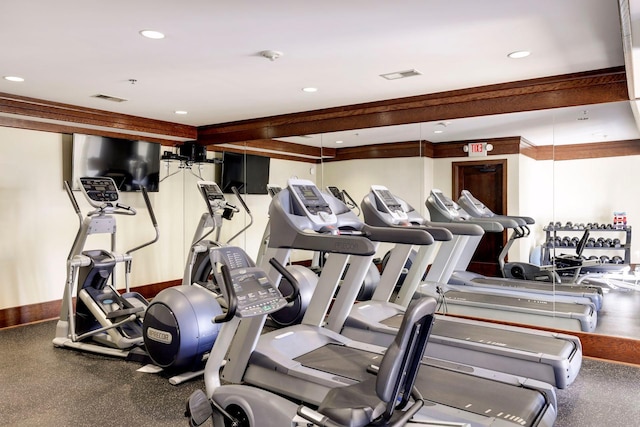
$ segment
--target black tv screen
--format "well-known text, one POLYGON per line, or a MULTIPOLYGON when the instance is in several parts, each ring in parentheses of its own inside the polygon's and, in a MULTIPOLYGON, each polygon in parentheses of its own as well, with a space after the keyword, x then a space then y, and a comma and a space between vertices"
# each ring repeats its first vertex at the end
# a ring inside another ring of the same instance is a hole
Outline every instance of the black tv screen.
POLYGON ((83 176, 93 177, 102 176, 113 178, 120 191, 139 191, 142 185, 150 192, 157 192, 159 188, 160 154, 160 144, 141 141, 82 134, 73 134, 73 188, 78 189, 78 179, 83 176))
POLYGON ((269 179, 270 158, 254 155, 229 152, 224 152, 223 156, 221 188, 224 193, 232 193, 231 187, 235 186, 241 194, 267 194, 267 186, 269 179))

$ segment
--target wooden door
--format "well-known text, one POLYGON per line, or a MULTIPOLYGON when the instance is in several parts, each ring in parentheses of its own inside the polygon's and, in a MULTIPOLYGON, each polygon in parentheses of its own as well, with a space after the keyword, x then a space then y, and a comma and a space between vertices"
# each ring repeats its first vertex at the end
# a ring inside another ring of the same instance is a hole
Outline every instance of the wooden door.
MULTIPOLYGON (((487 160, 480 161, 460 162, 453 163, 453 199, 458 200, 461 190, 466 189, 496 214, 505 214, 507 203, 507 164, 505 159, 499 160, 487 160)), ((483 237, 467 270, 493 277, 502 277, 498 261, 498 257, 506 243, 507 235, 506 231, 502 233, 486 233, 483 237)))

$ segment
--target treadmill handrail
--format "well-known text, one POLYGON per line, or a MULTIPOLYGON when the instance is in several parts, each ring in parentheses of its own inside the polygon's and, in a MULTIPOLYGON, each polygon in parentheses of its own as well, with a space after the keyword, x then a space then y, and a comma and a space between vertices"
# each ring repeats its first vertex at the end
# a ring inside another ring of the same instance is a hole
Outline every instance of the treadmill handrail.
POLYGON ((428 222, 430 225, 446 229, 454 235, 460 236, 464 235, 467 236, 480 236, 485 233, 484 229, 478 224, 466 223, 455 223, 433 222, 428 222))
POLYGON ((362 230, 365 236, 371 240, 378 242, 411 244, 420 245, 429 245, 433 243, 434 239, 431 234, 422 228, 412 227, 408 228, 404 227, 377 227, 364 224, 362 230))

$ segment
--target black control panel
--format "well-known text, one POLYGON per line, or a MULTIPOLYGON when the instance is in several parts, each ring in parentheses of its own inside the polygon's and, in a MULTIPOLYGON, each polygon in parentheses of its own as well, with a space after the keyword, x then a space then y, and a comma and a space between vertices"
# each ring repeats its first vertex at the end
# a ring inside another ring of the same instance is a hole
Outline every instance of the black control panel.
POLYGON ((237 303, 236 316, 241 317, 249 317, 269 314, 278 310, 287 305, 287 302, 282 296, 280 292, 273 286, 263 270, 255 267, 253 268, 231 270, 231 275, 234 291, 236 295, 237 303))
POLYGON ((81 177, 80 180, 82 190, 86 195, 90 202, 94 207, 98 207, 105 203, 115 204, 119 199, 119 193, 113 179, 109 177, 81 177))
POLYGON ((204 196, 209 202, 213 202, 219 200, 224 200, 224 195, 217 183, 213 182, 205 182, 203 181, 198 183, 204 196))

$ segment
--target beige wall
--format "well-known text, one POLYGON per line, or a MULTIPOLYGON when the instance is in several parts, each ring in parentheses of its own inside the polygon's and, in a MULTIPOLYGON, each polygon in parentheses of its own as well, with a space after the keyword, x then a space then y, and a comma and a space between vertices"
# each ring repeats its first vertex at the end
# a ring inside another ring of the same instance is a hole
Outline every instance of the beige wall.
MULTIPOLYGON (((70 165, 70 152, 63 150, 70 145, 70 135, 31 131, 0 127, 0 259, 0 309, 27 305, 61 299, 66 278, 66 259, 78 228, 78 221, 63 186, 64 174, 63 167, 70 165)), ((198 178, 187 171, 180 171, 161 182, 159 192, 149 194, 159 224, 160 238, 158 242, 135 253, 131 276, 131 286, 181 279, 189 247, 197 224, 205 206, 195 184, 198 178)), ((117 216, 117 250, 123 252, 153 238, 154 231, 141 195, 137 193, 122 193, 122 203, 133 206, 139 213, 133 217, 117 216)), ((269 195, 247 195, 247 203, 254 214, 255 220, 248 233, 233 242, 247 250, 250 255, 256 256, 267 219, 267 210, 270 199, 269 195)), ((271 159, 270 181, 283 186, 291 175, 314 180, 316 166, 308 163, 271 159)), ((220 239, 224 242, 249 221, 244 214, 238 214, 230 221, 225 221, 220 239)), ((87 249, 110 246, 109 240, 103 236, 90 236, 87 242, 87 249)), ((205 180, 214 179, 219 166, 207 164, 199 172, 205 180)), ((89 206, 80 193, 75 193, 82 211, 87 213, 89 206)), ((116 276, 119 289, 124 287, 122 267, 116 276)), ((169 173, 177 171, 177 163, 172 163, 169 173)), ((235 196, 229 195, 228 202, 236 204, 235 196)), ((163 163, 161 177, 168 175, 163 163)))
MULTIPOLYGON (((79 224, 63 188, 64 166, 68 167, 69 155, 64 150, 71 138, 65 135, 0 127, 0 284, 0 309, 61 299, 66 275, 66 259, 79 224)), ((542 241, 541 227, 551 221, 610 222, 614 210, 625 210, 632 226, 640 216, 640 200, 636 183, 640 181, 639 156, 555 162, 534 160, 520 155, 505 156, 508 161, 509 213, 533 216, 538 223, 534 236, 519 244, 510 255, 510 260, 527 260, 530 249, 542 241)), ((288 178, 295 176, 316 181, 319 186, 336 185, 347 190, 359 204, 371 184, 383 184, 406 200, 426 216, 424 202, 431 188, 438 188, 447 194, 451 194, 451 162, 469 159, 463 157, 452 159, 407 158, 356 160, 318 164, 271 159, 270 183, 284 186, 288 178)), ((161 192, 149 193, 160 227, 160 242, 135 253, 130 285, 136 286, 181 278, 190 242, 204 206, 195 186, 196 177, 187 172, 181 171, 161 183, 161 192)), ((118 218, 118 250, 124 251, 154 236, 141 196, 137 193, 123 193, 123 203, 135 206, 138 216, 118 218)), ((234 243, 245 248, 252 257, 257 254, 267 220, 269 195, 248 195, 247 202, 254 215, 254 225, 234 243)), ((221 240, 225 241, 249 221, 245 215, 239 214, 230 222, 225 222, 221 240)), ((218 166, 205 165, 201 172, 204 179, 215 179, 218 166)), ((632 263, 640 263, 640 243, 634 245, 632 263)), ((104 240, 96 239, 91 245, 109 245, 104 240)), ((308 254, 298 252, 293 259, 308 258, 308 254)), ((86 212, 88 204, 79 196, 82 210, 86 212)), ((237 203, 232 194, 228 202, 237 203)), ((385 252, 388 246, 382 246, 379 253, 385 252)), ((119 272, 120 288, 123 283, 119 272)))

